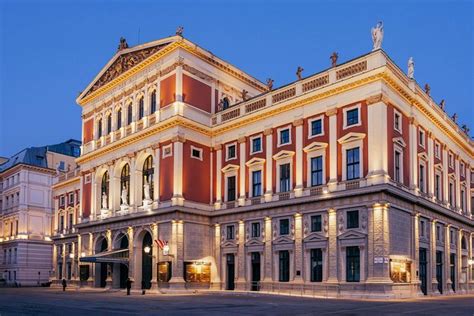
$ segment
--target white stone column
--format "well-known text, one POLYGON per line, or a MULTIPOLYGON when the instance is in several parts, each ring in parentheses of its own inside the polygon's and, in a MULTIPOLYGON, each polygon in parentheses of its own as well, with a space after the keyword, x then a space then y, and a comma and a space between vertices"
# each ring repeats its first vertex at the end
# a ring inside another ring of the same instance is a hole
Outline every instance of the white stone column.
MULTIPOLYGON (((79 212, 77 222, 80 223, 82 222, 83 218, 83 196, 84 180, 84 176, 81 171, 80 174, 80 183, 78 195, 79 203, 79 212)), ((56 227, 55 229, 57 229, 56 227)))
POLYGON ((457 154, 455 157, 455 192, 455 200, 456 209, 459 210, 461 206, 460 201, 461 196, 460 193, 461 189, 460 184, 460 166, 459 157, 457 154))
POLYGON ((443 195, 443 199, 445 204, 447 204, 449 200, 449 180, 448 175, 449 171, 448 162, 448 155, 447 146, 443 145, 442 151, 443 159, 443 173, 442 177, 443 195))
POLYGON ((329 117, 329 176, 328 187, 329 191, 335 191, 337 188, 337 161, 338 157, 337 142, 337 108, 333 108, 335 109, 328 110, 325 115, 329 117))
POLYGON ((91 212, 90 216, 92 220, 96 220, 97 218, 97 210, 99 209, 98 198, 97 199, 98 183, 97 185, 95 170, 91 172, 91 199, 90 204, 91 202, 90 208, 91 212))
POLYGON ((216 156, 216 176, 215 174, 216 182, 215 180, 216 186, 216 198, 215 207, 216 209, 220 209, 222 201, 222 194, 221 190, 222 186, 222 171, 221 173, 222 165, 222 145, 219 144, 214 147, 214 151, 216 156))
POLYGON ((151 286, 151 290, 156 291, 158 290, 157 273, 157 266, 158 262, 157 258, 158 258, 159 247, 158 247, 156 242, 153 241, 158 240, 158 227, 157 223, 153 223, 151 224, 152 236, 152 273, 151 286))
POLYGON ((368 155, 367 159, 368 163, 368 185, 384 183, 386 179, 384 178, 388 173, 388 144, 387 129, 392 127, 388 127, 387 118, 387 106, 383 101, 372 103, 372 102, 379 98, 376 98, 371 102, 369 97, 367 108, 368 114, 367 125, 368 123, 368 155))
POLYGON ((245 223, 241 220, 238 225, 238 241, 237 264, 237 270, 236 289, 241 290, 245 290, 245 281, 246 283, 245 276, 245 223))
POLYGON ((172 138, 173 144, 173 164, 174 168, 173 189, 172 205, 183 205, 184 201, 182 189, 183 175, 183 144, 185 141, 184 137, 179 135, 172 138))
POLYGON ((220 226, 219 224, 215 224, 213 229, 214 231, 214 255, 216 267, 216 273, 212 273, 212 270, 211 273, 211 288, 213 289, 220 290, 221 288, 221 283, 222 267, 221 262, 222 264, 221 255, 221 235, 220 226))
POLYGON ((303 119, 298 119, 293 122, 293 126, 295 126, 296 132, 296 141, 295 148, 296 154, 295 152, 296 160, 295 162, 296 166, 296 180, 294 192, 296 197, 302 196, 304 187, 303 182, 303 123, 303 119))
POLYGON ((466 166, 466 190, 465 194, 466 208, 466 214, 472 218, 471 207, 471 171, 470 166, 466 166))
POLYGON ((411 274, 413 278, 412 282, 416 284, 417 286, 417 293, 421 293, 419 274, 420 269, 419 258, 419 231, 420 215, 421 214, 417 213, 412 215, 412 223, 413 241, 412 256, 414 263, 415 264, 412 264, 411 274))
POLYGON ((264 130, 264 134, 266 138, 266 145, 265 143, 266 151, 266 159, 265 164, 266 168, 265 173, 265 186, 266 188, 264 196, 266 201, 268 202, 272 200, 273 192, 273 155, 273 128, 269 128, 264 130))
POLYGON ((183 222, 178 220, 172 220, 172 232, 171 249, 173 256, 174 254, 172 265, 172 277, 169 282, 170 288, 179 289, 183 289, 185 285, 185 281, 183 277, 183 264, 184 256, 183 233, 183 222))
POLYGON ((272 263, 273 259, 272 250, 272 220, 269 216, 264 219, 264 256, 264 266, 265 264, 264 273, 264 277, 262 281, 264 283, 272 283, 273 279, 272 278, 272 263))
POLYGON ((428 137, 428 141, 427 145, 428 149, 428 167, 427 165, 428 171, 428 194, 430 198, 434 196, 434 143, 431 132, 427 132, 428 137))
POLYGON ((176 82, 175 90, 176 96, 176 101, 181 102, 183 101, 183 89, 182 85, 183 79, 183 70, 182 66, 183 62, 183 58, 181 57, 177 57, 177 62, 178 66, 176 68, 176 76, 175 74, 176 82))
MULTIPOLYGON (((129 251, 129 262, 128 275, 131 281, 135 283, 135 263, 134 242, 134 231, 133 227, 128 227, 127 234, 128 234, 129 246, 128 245, 129 251)), ((140 284, 131 284, 136 287, 141 286, 140 284)), ((137 254, 140 255, 140 253, 137 254)))
POLYGON ((418 159, 417 148, 418 144, 417 131, 417 124, 415 118, 411 116, 410 121, 409 129, 410 151, 410 188, 414 190, 418 188, 418 159))
POLYGON ((303 274, 304 264, 303 260, 304 256, 303 247, 303 229, 302 216, 299 212, 294 215, 295 243, 294 257, 295 265, 295 272, 294 283, 303 283, 303 274), (300 272, 298 276, 298 271, 300 272))
POLYGON ((429 292, 439 294, 439 292, 437 288, 437 284, 438 284, 436 277, 436 225, 437 221, 435 220, 430 220, 430 226, 431 224, 430 231, 430 258, 429 263, 430 261, 431 281, 431 288, 432 289, 428 288, 429 292))
POLYGON ((239 206, 243 206, 245 205, 246 193, 245 186, 246 188, 246 167, 245 163, 246 161, 246 138, 241 136, 238 140, 239 146, 239 165, 240 163, 239 172, 239 197, 238 202, 239 206))
POLYGON ((157 208, 159 203, 160 183, 160 148, 158 144, 151 146, 154 151, 154 158, 153 162, 154 166, 154 183, 153 198, 155 203, 155 207, 157 208))
MULTIPOLYGON (((137 206, 136 204, 137 200, 136 200, 138 188, 139 179, 138 178, 136 168, 136 160, 135 153, 132 153, 127 156, 130 160, 130 176, 129 187, 130 185, 129 192, 129 212, 135 211, 137 206)), ((122 188, 119 189, 122 190, 122 188)))
POLYGON ((58 264, 57 260, 58 252, 57 247, 59 246, 55 244, 53 246, 53 261, 54 273, 52 277, 52 280, 54 280, 58 279, 58 264))
POLYGON ((328 245, 327 249, 328 261, 328 266, 327 283, 338 283, 338 260, 337 254, 338 250, 337 233, 337 213, 335 209, 328 209, 328 245))
POLYGON ((446 293, 452 293, 452 289, 451 284, 456 281, 455 280, 451 280, 450 269, 450 256, 451 250, 450 243, 451 245, 450 233, 451 225, 447 224, 449 225, 445 225, 444 230, 445 230, 444 235, 444 261, 443 268, 444 280, 446 280, 445 284, 443 286, 445 289, 446 293))

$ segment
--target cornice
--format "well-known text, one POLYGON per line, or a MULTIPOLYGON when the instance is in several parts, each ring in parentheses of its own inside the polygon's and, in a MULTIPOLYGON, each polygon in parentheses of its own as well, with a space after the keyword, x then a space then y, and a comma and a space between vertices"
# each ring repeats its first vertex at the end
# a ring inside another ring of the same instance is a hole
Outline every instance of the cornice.
POLYGON ((71 184, 76 182, 79 183, 80 181, 80 177, 79 175, 75 177, 67 180, 65 180, 61 182, 55 183, 57 184, 52 185, 52 189, 57 189, 71 184))

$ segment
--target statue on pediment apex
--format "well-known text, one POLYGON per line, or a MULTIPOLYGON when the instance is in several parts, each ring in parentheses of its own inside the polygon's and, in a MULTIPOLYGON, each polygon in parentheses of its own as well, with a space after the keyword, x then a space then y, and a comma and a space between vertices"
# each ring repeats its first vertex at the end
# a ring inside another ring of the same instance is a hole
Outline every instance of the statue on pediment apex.
POLYGON ((380 49, 381 49, 382 45, 383 37, 384 36, 383 23, 382 21, 379 21, 376 26, 371 29, 372 38, 373 42, 373 51, 380 49))
POLYGON ((127 49, 129 47, 127 42, 125 38, 123 37, 121 37, 120 40, 118 47, 118 49, 119 51, 123 49, 127 49))

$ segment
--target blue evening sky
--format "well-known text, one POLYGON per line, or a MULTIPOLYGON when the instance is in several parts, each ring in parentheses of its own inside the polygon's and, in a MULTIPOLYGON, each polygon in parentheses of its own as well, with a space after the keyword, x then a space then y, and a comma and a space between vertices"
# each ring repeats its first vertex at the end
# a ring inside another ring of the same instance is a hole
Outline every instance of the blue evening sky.
POLYGON ((471 1, 263 1, 119 1, 44 1, 0 0, 0 156, 9 156, 28 146, 38 146, 62 141, 71 138, 81 139, 81 110, 74 100, 114 54, 121 36, 127 37, 129 45, 155 40, 173 34, 177 25, 183 25, 185 37, 211 51, 216 55, 263 81, 268 77, 274 78, 276 87, 294 80, 297 65, 303 66, 305 76, 329 67, 329 56, 335 49, 339 54, 339 63, 369 52, 372 46, 370 28, 382 19, 385 26, 384 49, 405 72, 408 57, 413 56, 416 64, 415 77, 422 87, 428 81, 434 100, 446 99, 447 113, 458 112, 460 124, 467 123, 474 132, 473 81, 473 5, 471 1))

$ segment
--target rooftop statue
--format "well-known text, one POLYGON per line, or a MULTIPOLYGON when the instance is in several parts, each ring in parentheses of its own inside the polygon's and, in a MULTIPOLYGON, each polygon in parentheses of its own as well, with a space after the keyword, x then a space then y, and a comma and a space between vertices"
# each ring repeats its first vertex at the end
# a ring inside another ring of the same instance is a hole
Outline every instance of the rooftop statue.
POLYGON ((125 38, 123 37, 121 37, 120 40, 118 47, 118 50, 127 49, 129 47, 125 38))
POLYGON ((181 37, 183 36, 184 28, 183 26, 178 26, 176 30, 176 34, 177 36, 181 36, 181 37))
POLYGON ((470 130, 468 126, 465 124, 463 124, 462 127, 463 131, 467 134, 469 134, 470 130))
POLYGON ((442 99, 439 105, 442 110, 444 111, 445 109, 445 101, 446 100, 442 99))
POLYGON ((371 29, 372 38, 373 42, 373 51, 380 49, 381 49, 382 45, 383 37, 384 36, 383 23, 382 21, 379 21, 376 26, 371 29))
POLYGON ((454 113, 452 117, 452 120, 455 122, 453 123, 457 123, 457 119, 458 117, 457 113, 454 113))
POLYGON ((305 70, 300 66, 298 66, 296 73, 298 80, 301 80, 302 78, 302 72, 305 70))
POLYGON ((430 96, 430 91, 431 89, 428 83, 426 83, 424 87, 424 90, 427 95, 430 96))
POLYGON ((336 67, 338 58, 338 54, 337 52, 333 52, 331 56, 330 55, 331 63, 332 67, 336 67))
POLYGON ((244 89, 243 89, 241 93, 241 94, 243 101, 246 101, 248 98, 248 91, 244 89))
POLYGON ((267 85, 267 87, 269 91, 273 90, 273 86, 274 80, 270 78, 268 78, 266 83, 267 85))
POLYGON ((414 66, 415 66, 414 62, 413 57, 410 57, 408 61, 408 70, 407 74, 410 79, 414 79, 414 70, 415 72, 414 66))

